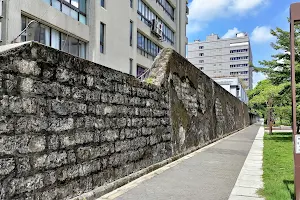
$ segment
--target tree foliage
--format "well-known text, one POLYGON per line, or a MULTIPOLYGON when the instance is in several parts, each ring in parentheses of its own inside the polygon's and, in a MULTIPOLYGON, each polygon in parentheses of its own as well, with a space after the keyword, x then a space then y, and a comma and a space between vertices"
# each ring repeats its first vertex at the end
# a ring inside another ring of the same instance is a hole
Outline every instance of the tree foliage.
MULTIPOLYGON (((258 84, 254 89, 248 92, 249 100, 249 105, 253 111, 259 114, 265 118, 268 105, 268 99, 272 98, 273 102, 272 108, 273 106, 275 113, 278 120, 285 124, 291 124, 291 102, 290 65, 290 35, 289 31, 285 31, 280 28, 275 28, 277 29, 271 30, 271 34, 276 38, 275 42, 271 43, 272 48, 278 52, 274 55, 272 55, 272 60, 265 60, 258 62, 265 67, 261 68, 255 67, 255 71, 264 73, 266 75, 267 79, 260 82, 258 84)), ((300 101, 300 27, 298 24, 295 28, 295 53, 296 85, 297 101, 300 101)), ((300 106, 299 109, 300 112, 300 106)))

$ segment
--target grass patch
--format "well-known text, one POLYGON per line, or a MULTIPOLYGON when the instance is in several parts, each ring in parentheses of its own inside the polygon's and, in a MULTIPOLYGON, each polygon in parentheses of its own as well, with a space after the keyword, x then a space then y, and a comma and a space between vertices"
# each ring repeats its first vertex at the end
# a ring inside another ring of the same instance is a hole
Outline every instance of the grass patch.
POLYGON ((263 165, 263 174, 264 188, 258 192, 267 199, 265 200, 287 200, 294 199, 294 177, 293 156, 293 152, 292 133, 274 133, 273 135, 269 135, 266 133, 264 137, 263 165))

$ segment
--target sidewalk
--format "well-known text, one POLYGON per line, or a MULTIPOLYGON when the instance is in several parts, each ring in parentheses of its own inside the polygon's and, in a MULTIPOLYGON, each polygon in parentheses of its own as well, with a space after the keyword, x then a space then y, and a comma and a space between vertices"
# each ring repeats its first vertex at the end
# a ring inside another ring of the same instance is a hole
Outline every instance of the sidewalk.
POLYGON ((242 169, 235 185, 230 196, 229 200, 261 200, 265 199, 261 197, 257 194, 257 190, 263 188, 263 182, 262 178, 263 172, 262 168, 263 160, 263 146, 264 128, 265 127, 261 126, 255 139, 252 146, 247 158, 242 169))
POLYGON ((228 200, 229 197, 242 168, 256 136, 260 128, 260 124, 255 124, 226 138, 197 151, 182 158, 136 180, 116 190, 101 197, 100 199, 113 200, 111 199, 124 200, 166 200, 180 200, 178 199, 193 200, 197 199, 204 200, 228 200))

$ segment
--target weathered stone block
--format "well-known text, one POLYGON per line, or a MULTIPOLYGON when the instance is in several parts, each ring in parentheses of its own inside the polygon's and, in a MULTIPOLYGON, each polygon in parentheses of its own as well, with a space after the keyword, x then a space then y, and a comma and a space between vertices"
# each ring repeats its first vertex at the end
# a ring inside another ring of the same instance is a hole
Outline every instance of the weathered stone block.
POLYGON ((20 117, 19 119, 17 119, 15 127, 15 131, 19 133, 24 132, 26 133, 34 131, 34 132, 38 132, 46 130, 49 126, 48 118, 44 117, 28 116, 24 117, 20 117))
POLYGON ((101 167, 101 161, 99 160, 94 160, 92 161, 86 162, 81 164, 81 167, 79 169, 79 175, 82 176, 86 176, 94 172, 100 171, 101 167))
POLYGON ((108 96, 108 94, 106 93, 102 93, 101 96, 101 100, 103 103, 107 103, 109 101, 108 96))
POLYGON ((33 91, 33 87, 34 81, 30 78, 22 78, 21 81, 20 87, 20 91, 25 93, 29 93, 33 91))
POLYGON ((89 160, 104 156, 108 155, 108 154, 114 150, 115 149, 111 149, 112 147, 108 144, 106 143, 99 146, 97 146, 79 147, 77 150, 77 158, 81 160, 89 160))
POLYGON ((150 143, 148 144, 152 145, 157 144, 159 141, 157 137, 158 136, 152 135, 150 137, 150 143))
POLYGON ((57 179, 56 171, 48 171, 43 174, 44 176, 44 186, 48 186, 51 185, 55 183, 57 179))
POLYGON ((41 156, 38 156, 34 157, 32 162, 34 168, 39 169, 45 168, 46 169, 50 169, 62 166, 63 165, 68 163, 67 155, 68 154, 64 151, 60 152, 53 152, 49 154, 45 154, 41 156))
POLYGON ((51 188, 53 189, 49 189, 39 193, 36 193, 35 198, 35 200, 54 200, 58 199, 58 195, 57 197, 58 191, 60 189, 56 188, 51 188))
POLYGON ((94 128, 95 127, 95 123, 96 119, 95 117, 87 116, 85 116, 85 128, 89 129, 90 128, 94 128))
POLYGON ((57 179, 60 181, 65 181, 67 179, 73 179, 79 176, 79 172, 82 166, 80 165, 82 164, 76 164, 78 165, 74 165, 61 168, 57 170, 57 179))
POLYGON ((16 153, 16 151, 19 153, 25 153, 23 154, 34 152, 40 152, 44 150, 45 149, 46 141, 44 136, 37 136, 20 135, 16 136, 0 136, 0 153, 11 155, 16 153))
POLYGON ((132 118, 132 127, 142 127, 143 125, 143 120, 145 119, 141 118, 132 118))
POLYGON ((105 130, 107 131, 103 131, 101 135, 101 138, 100 138, 102 142, 112 142, 116 140, 119 136, 119 131, 117 130, 105 130))
POLYGON ((135 150, 141 147, 142 147, 146 146, 147 142, 146 138, 144 137, 138 137, 132 140, 131 141, 131 148, 135 150))
POLYGON ((55 99, 57 100, 52 100, 51 104, 52 112, 53 110, 56 114, 61 115, 68 115, 70 111, 69 108, 69 103, 63 100, 61 100, 55 99))
POLYGON ((71 150, 67 151, 67 156, 68 164, 70 164, 75 163, 77 159, 76 160, 76 155, 74 150, 71 150))
POLYGON ((49 120, 49 124, 48 131, 53 131, 57 132, 69 130, 74 128, 74 119, 72 118, 50 118, 49 120))
POLYGON ((127 139, 131 139, 136 137, 138 133, 138 130, 136 129, 125 129, 125 136, 127 139))
POLYGON ((35 175, 28 177, 24 178, 24 177, 13 179, 8 183, 8 195, 11 196, 25 192, 29 192, 44 187, 44 181, 43 183, 44 177, 44 175, 42 174, 35 174, 35 175))
POLYGON ((58 83, 55 82, 50 84, 48 90, 44 91, 44 94, 46 91, 48 96, 59 97, 70 97, 71 95, 71 91, 70 87, 62 85, 61 85, 58 83))
POLYGON ((17 67, 19 72, 22 74, 38 76, 41 72, 40 66, 39 68, 36 62, 36 61, 19 60, 15 60, 14 63, 17 67))
POLYGON ((15 163, 13 158, 3 158, 5 159, 0 159, 0 176, 7 175, 12 172, 15 168, 15 163))
POLYGON ((93 142, 93 138, 94 140, 93 136, 94 136, 93 132, 89 132, 87 131, 83 132, 79 131, 76 131, 75 134, 75 138, 76 144, 83 144, 93 142))
POLYGON ((48 149, 53 150, 57 150, 59 147, 59 139, 58 135, 50 135, 46 137, 48 138, 47 141, 48 149))
POLYGON ((153 133, 153 129, 151 128, 142 127, 141 131, 142 129, 142 135, 147 136, 147 135, 151 135, 153 133))
MULTIPOLYGON (((18 90, 18 81, 16 77, 10 74, 8 74, 3 77, 7 80, 4 80, 4 87, 5 89, 8 93, 12 93, 16 92, 17 88, 18 90)), ((23 84, 23 79, 21 83, 21 89, 23 84)), ((30 82, 28 82, 28 83, 30 87, 30 82)))
POLYGON ((131 143, 130 140, 127 140, 123 141, 116 141, 115 144, 115 151, 118 152, 123 152, 129 150, 130 148, 131 143))
POLYGON ((86 99, 86 97, 88 90, 86 89, 81 89, 76 87, 72 89, 73 97, 73 98, 78 100, 82 100, 86 99))
POLYGON ((98 102, 101 100, 101 92, 97 90, 95 91, 91 91, 87 93, 86 98, 87 101, 98 102))
MULTIPOLYGON (((33 114, 37 112, 38 104, 38 101, 37 103, 36 99, 32 98, 23 98, 22 101, 22 107, 24 112, 29 114, 33 114)), ((43 104, 43 102, 41 102, 42 100, 39 102, 41 104, 43 104)))
POLYGON ((9 96, 7 95, 1 95, 0 98, 0 114, 4 115, 5 114, 8 112, 9 104, 9 96))
POLYGON ((68 82, 70 80, 71 76, 72 76, 70 71, 65 68, 60 67, 56 69, 56 78, 58 82, 68 82))
POLYGON ((17 174, 20 175, 26 174, 30 172, 31 169, 30 160, 28 156, 23 157, 17 158, 17 174))
POLYGON ((75 145, 76 143, 75 134, 71 133, 69 134, 63 134, 59 135, 59 139, 61 147, 62 148, 64 148, 75 145))
POLYGON ((22 112, 23 110, 22 98, 21 97, 17 97, 14 96, 10 97, 9 98, 9 110, 12 112, 17 114, 22 112))

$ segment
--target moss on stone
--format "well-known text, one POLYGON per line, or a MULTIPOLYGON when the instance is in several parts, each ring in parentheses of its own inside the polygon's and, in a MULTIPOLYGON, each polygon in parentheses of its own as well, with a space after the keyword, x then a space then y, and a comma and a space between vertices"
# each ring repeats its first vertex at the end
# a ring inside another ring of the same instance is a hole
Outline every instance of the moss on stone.
POLYGON ((180 125, 186 130, 188 129, 189 116, 187 112, 182 103, 183 102, 177 101, 171 107, 172 111, 172 115, 173 127, 177 134, 178 134, 180 125))

